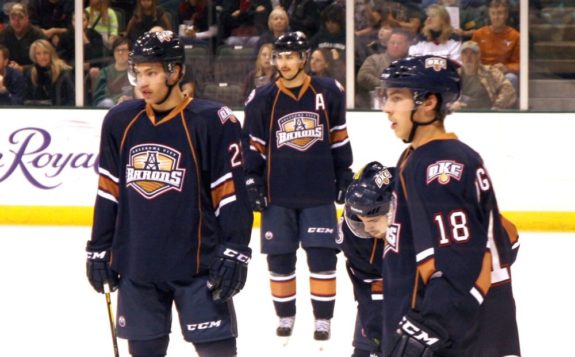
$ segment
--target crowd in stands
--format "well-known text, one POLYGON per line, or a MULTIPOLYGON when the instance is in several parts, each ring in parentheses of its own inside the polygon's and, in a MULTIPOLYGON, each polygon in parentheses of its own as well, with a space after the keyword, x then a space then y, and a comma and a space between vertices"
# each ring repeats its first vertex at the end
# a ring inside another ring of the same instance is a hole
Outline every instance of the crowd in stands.
MULTIPOLYGON (((175 32, 186 46, 188 61, 184 84, 189 95, 204 96, 206 87, 226 89, 230 106, 242 106, 252 89, 275 80, 277 74, 270 63, 272 42, 288 30, 305 32, 312 45, 307 70, 313 75, 333 77, 345 86, 346 74, 346 3, 342 0, 84 0, 83 23, 85 102, 87 106, 108 108, 135 95, 127 79, 127 60, 130 47, 138 36, 156 26, 175 32)), ((392 61, 410 55, 435 54, 448 57, 461 64, 463 96, 454 109, 504 109, 515 108, 518 96, 519 59, 518 4, 513 0, 355 0, 354 6, 355 108, 378 108, 373 96, 379 86, 379 76, 392 61)), ((0 104, 74 105, 74 0, 13 0, 4 4, 0 21, 0 104)))

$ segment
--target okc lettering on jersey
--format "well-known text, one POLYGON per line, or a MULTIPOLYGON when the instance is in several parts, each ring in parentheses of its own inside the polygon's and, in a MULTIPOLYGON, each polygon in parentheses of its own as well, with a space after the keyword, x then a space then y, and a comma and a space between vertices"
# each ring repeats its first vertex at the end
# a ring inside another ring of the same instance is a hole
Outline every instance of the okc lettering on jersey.
POLYGON ((126 168, 126 181, 127 187, 132 187, 139 193, 146 198, 152 198, 172 189, 180 191, 182 187, 185 169, 178 168, 181 155, 178 151, 166 146, 158 144, 141 144, 130 149, 129 154, 129 164, 126 168))
POLYGON ((285 145, 304 152, 316 142, 323 140, 323 125, 318 125, 319 121, 319 116, 317 113, 309 112, 298 112, 294 113, 291 113, 279 119, 278 121, 280 129, 276 133, 277 148, 285 145))
POLYGON ((435 163, 428 166, 427 169, 426 181, 427 185, 436 179, 439 183, 444 185, 449 183, 452 177, 453 178, 459 181, 461 178, 463 172, 464 166, 463 164, 453 161, 448 160, 446 161, 439 161, 435 163))

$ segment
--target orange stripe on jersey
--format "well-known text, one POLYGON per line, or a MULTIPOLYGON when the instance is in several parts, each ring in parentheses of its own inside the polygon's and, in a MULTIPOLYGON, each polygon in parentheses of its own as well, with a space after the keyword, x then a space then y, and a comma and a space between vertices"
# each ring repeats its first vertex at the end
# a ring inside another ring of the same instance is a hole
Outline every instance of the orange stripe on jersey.
POLYGON ((139 117, 145 110, 142 110, 135 115, 130 122, 126 127, 123 133, 122 140, 120 146, 120 151, 122 151, 125 141, 127 134, 131 127, 139 117))
POLYGON ((283 80, 279 79, 275 82, 280 91, 284 94, 296 101, 299 101, 305 93, 309 87, 311 82, 311 78, 309 75, 305 75, 304 81, 303 82, 302 87, 297 98, 295 96, 292 91, 284 86, 282 81, 283 80))
POLYGON ((112 195, 117 199, 119 199, 119 188, 117 184, 108 178, 102 175, 100 175, 98 184, 99 188, 106 192, 110 193, 112 195))
POLYGON ((369 260, 370 264, 373 264, 375 257, 377 247, 379 239, 374 239, 373 241, 371 255, 370 253, 370 258, 369 260))
POLYGON ((264 154, 266 153, 266 146, 252 139, 250 139, 250 145, 252 145, 259 153, 264 154))
POLYGON ((213 207, 214 209, 218 207, 222 199, 235 193, 235 185, 232 179, 229 179, 224 182, 216 187, 212 189, 211 194, 213 207))
POLYGON ((156 120, 155 114, 153 109, 151 105, 147 104, 145 109, 148 117, 152 124, 155 126, 165 123, 170 120, 174 118, 181 113, 183 109, 187 107, 187 105, 194 99, 191 97, 186 97, 183 101, 174 108, 163 118, 159 121, 156 120))
POLYGON ((347 129, 343 129, 341 130, 337 130, 330 133, 330 139, 331 143, 334 143, 343 141, 347 139, 348 137, 347 129))
POLYGON ((475 285, 481 292, 485 297, 488 292, 491 285, 492 258, 490 251, 486 251, 483 258, 482 267, 478 278, 476 281, 475 285))
POLYGON ((429 280, 434 273, 436 272, 435 259, 431 258, 418 265, 417 270, 420 276, 424 283, 424 284, 428 284, 429 280))
POLYGON ((295 277, 289 280, 281 281, 270 280, 270 284, 272 296, 279 298, 283 298, 293 296, 296 294, 296 281, 295 277))
POLYGON ((336 292, 336 278, 326 279, 322 279, 310 278, 310 291, 311 295, 320 296, 335 296, 336 292))
POLYGON ((516 243, 518 241, 519 237, 518 231, 515 225, 509 220, 502 215, 500 215, 501 221, 503 227, 507 233, 509 239, 512 244, 516 243))
POLYGON ((378 280, 371 283, 371 293, 374 294, 382 294, 383 292, 383 282, 382 280, 378 280))

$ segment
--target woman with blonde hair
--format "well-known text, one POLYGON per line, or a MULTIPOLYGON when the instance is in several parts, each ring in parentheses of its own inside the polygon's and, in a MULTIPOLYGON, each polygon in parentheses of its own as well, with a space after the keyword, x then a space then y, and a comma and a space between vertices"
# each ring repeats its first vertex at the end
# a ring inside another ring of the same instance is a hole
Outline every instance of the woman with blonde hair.
POLYGON ((450 16, 444 6, 437 4, 433 4, 427 7, 426 12, 427 16, 423 27, 420 34, 413 45, 409 48, 409 56, 424 55, 433 55, 442 56, 461 63, 460 55, 461 41, 461 37, 457 35, 451 23, 450 16))
POLYGON ((248 74, 245 79, 243 89, 243 98, 247 99, 248 95, 256 88, 271 82, 275 80, 276 72, 275 68, 271 65, 272 43, 265 43, 260 48, 255 64, 255 69, 248 74))
POLYGON ((89 27, 95 30, 102 35, 106 48, 111 49, 113 43, 119 34, 119 24, 117 15, 115 11, 109 7, 109 0, 89 0, 89 6, 84 9, 88 15, 89 27))
POLYGON ((256 45, 256 54, 263 44, 269 43, 273 43, 277 38, 285 33, 289 30, 289 18, 288 14, 284 8, 278 6, 273 9, 270 13, 268 17, 268 29, 261 33, 258 41, 256 45))
POLYGON ((27 84, 27 92, 24 100, 24 104, 61 106, 66 105, 74 105, 75 95, 71 69, 73 68, 65 63, 57 54, 54 48, 48 40, 40 39, 35 41, 31 44, 29 52, 30 58, 33 64, 29 65, 24 68, 24 74, 27 84))

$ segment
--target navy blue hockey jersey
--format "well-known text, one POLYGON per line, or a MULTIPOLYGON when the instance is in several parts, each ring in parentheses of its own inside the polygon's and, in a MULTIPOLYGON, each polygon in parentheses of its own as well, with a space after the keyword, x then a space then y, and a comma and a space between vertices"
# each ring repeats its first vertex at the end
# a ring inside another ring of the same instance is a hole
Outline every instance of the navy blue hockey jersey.
POLYGON ((246 153, 246 172, 263 177, 267 186, 268 201, 272 204, 290 208, 301 208, 332 204, 336 194, 336 181, 351 176, 352 152, 348 136, 345 115, 345 98, 342 86, 330 77, 306 77, 297 97, 290 89, 283 86, 280 80, 258 88, 250 96, 246 105, 244 126, 246 153))
POLYGON ((491 180, 480 156, 450 133, 428 141, 416 149, 407 148, 397 165, 400 170, 393 196, 389 227, 384 252, 383 272, 385 296, 384 301, 384 344, 389 343, 402 316, 410 309, 418 310, 424 318, 434 319, 447 330, 453 343, 452 347, 441 356, 486 356, 519 355, 519 345, 511 283, 510 267, 518 250, 517 233, 512 225, 500 216, 491 180), (500 333, 487 333, 496 330, 500 333))
POLYGON ((252 224, 252 213, 245 188, 241 147, 241 126, 230 109, 217 103, 196 99, 187 98, 163 118, 156 118, 155 113, 143 100, 128 101, 113 107, 103 121, 100 150, 98 195, 96 199, 92 237, 88 244, 91 250, 111 249, 112 255, 111 267, 122 275, 137 281, 162 281, 188 279, 208 268, 214 248, 221 242, 227 241, 248 246, 252 224))

